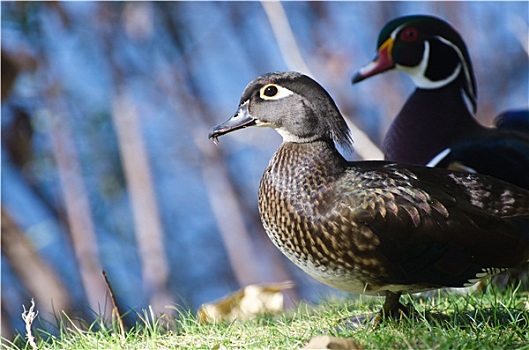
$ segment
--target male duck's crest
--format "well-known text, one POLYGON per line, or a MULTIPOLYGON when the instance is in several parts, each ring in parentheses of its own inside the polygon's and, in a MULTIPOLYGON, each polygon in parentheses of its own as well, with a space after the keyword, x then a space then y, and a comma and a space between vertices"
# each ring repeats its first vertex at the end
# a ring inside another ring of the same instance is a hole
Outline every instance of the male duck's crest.
POLYGON ((454 83, 459 85, 472 107, 472 112, 475 112, 477 95, 474 74, 466 45, 456 30, 446 22, 438 18, 424 15, 398 17, 386 24, 380 33, 377 44, 377 56, 372 62, 360 69, 353 79, 353 84, 366 78, 391 69, 396 69, 406 72, 412 79, 418 88, 427 89, 437 89, 454 83))

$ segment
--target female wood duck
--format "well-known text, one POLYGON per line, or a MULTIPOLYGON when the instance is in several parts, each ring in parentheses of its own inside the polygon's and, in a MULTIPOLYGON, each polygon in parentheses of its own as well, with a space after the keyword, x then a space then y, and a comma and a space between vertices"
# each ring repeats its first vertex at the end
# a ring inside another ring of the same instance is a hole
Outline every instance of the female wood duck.
POLYGON ((283 141, 265 171, 260 183, 258 207, 264 228, 275 245, 293 262, 312 277, 335 288, 354 293, 385 294, 386 298, 381 315, 396 316, 403 308, 399 300, 401 294, 445 287, 460 287, 484 277, 518 265, 529 260, 529 192, 514 185, 488 176, 419 166, 377 161, 347 162, 338 151, 336 145, 351 149, 352 140, 346 123, 331 97, 317 82, 299 72, 265 74, 252 81, 243 92, 237 112, 227 121, 214 127, 208 137, 216 141, 220 135, 251 126, 273 127, 282 137, 283 141))
POLYGON ((407 101, 391 125, 386 135, 383 146, 386 160, 409 163, 461 169, 491 175, 529 189, 529 132, 526 128, 529 123, 529 111, 509 112, 504 117, 511 118, 516 114, 515 120, 526 127, 522 129, 509 128, 507 124, 496 123, 496 128, 487 128, 480 125, 473 117, 476 107, 476 85, 471 62, 465 43, 456 30, 443 20, 431 16, 418 15, 397 18, 389 22, 382 30, 378 39, 378 52, 375 60, 362 68, 353 79, 353 83, 386 71, 396 69, 407 73, 413 80, 417 88, 407 101))

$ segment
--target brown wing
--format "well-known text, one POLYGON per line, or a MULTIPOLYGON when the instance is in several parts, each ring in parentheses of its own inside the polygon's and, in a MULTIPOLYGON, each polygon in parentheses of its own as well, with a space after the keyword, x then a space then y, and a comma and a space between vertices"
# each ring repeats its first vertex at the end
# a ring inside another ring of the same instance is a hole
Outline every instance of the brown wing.
MULTIPOLYGON (((363 170, 355 177, 362 179, 352 184, 341 184, 342 191, 337 199, 342 204, 335 215, 348 217, 362 228, 356 231, 369 231, 373 237, 372 242, 377 242, 376 248, 363 253, 366 259, 380 260, 384 267, 386 283, 401 284, 423 284, 431 286, 461 286, 485 271, 495 272, 508 267, 513 267, 529 259, 529 192, 490 177, 455 172, 451 173, 436 169, 388 164, 382 169, 378 166, 369 171, 370 163, 366 161, 350 171, 363 170)), ((350 243, 355 250, 353 237, 350 243)))

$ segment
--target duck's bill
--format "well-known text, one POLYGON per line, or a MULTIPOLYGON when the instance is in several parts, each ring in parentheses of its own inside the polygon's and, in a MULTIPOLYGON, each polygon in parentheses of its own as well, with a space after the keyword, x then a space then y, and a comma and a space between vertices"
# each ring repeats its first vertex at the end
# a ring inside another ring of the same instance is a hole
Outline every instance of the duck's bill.
POLYGON ((248 103, 246 102, 240 105, 238 110, 231 118, 224 122, 212 128, 208 136, 211 140, 212 138, 214 142, 218 142, 218 137, 236 130, 248 127, 256 124, 256 120, 251 116, 248 110, 248 103))
POLYGON ((395 67, 392 56, 393 41, 390 37, 385 43, 381 45, 377 53, 377 55, 373 60, 373 61, 361 68, 355 75, 352 79, 353 84, 357 83, 367 78, 389 70, 395 67))

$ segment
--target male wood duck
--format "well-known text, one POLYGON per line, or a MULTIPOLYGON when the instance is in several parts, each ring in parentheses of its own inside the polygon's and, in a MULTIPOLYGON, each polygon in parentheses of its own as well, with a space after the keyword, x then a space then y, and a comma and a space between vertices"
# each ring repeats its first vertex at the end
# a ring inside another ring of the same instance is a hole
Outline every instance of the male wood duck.
POLYGON ((399 70, 409 74, 417 88, 406 102, 388 130, 383 145, 386 160, 443 167, 458 168, 494 176, 529 189, 529 118, 529 111, 511 111, 505 115, 510 122, 516 113, 515 120, 526 128, 518 129, 510 127, 508 123, 496 123, 496 128, 485 128, 473 118, 477 100, 476 85, 471 61, 464 41, 455 29, 443 20, 432 16, 416 15, 397 18, 387 23, 379 35, 377 46, 377 56, 372 62, 360 69, 353 79, 353 83, 389 70, 399 70))
POLYGON ((229 120, 214 127, 208 136, 216 142, 220 135, 251 126, 264 126, 273 128, 283 137, 283 142, 272 158, 261 179, 258 205, 263 226, 273 243, 295 264, 315 279, 344 291, 387 296, 380 315, 395 316, 405 310, 399 300, 401 294, 445 287, 461 287, 529 260, 529 192, 514 185, 488 176, 435 168, 378 161, 349 162, 338 152, 336 144, 346 149, 352 148, 352 139, 345 121, 329 94, 313 79, 296 72, 267 73, 253 80, 243 92, 237 111, 229 120))

